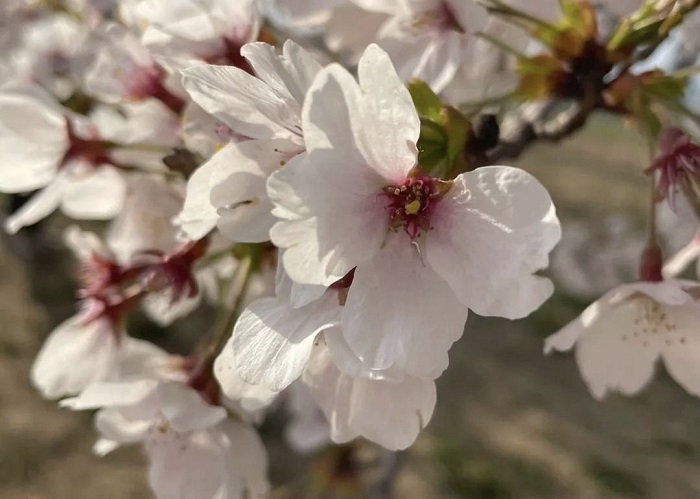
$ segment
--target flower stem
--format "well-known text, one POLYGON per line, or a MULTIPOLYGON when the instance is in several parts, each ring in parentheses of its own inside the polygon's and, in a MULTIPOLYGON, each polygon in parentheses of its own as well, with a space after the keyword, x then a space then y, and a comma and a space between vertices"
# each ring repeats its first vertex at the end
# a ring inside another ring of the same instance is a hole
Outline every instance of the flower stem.
MULTIPOLYGON (((657 282, 662 281, 663 257, 661 249, 658 242, 657 223, 657 206, 658 198, 655 179, 653 174, 648 176, 650 180, 649 203, 648 221, 647 230, 647 243, 642 253, 640 265, 640 279, 644 281, 657 282)), ((649 144, 650 161, 653 163, 654 159, 654 144, 650 139, 649 144)))
POLYGON ((230 287, 222 292, 221 303, 221 312, 216 329, 216 334, 211 349, 211 355, 216 356, 222 351, 231 334, 237 319, 242 311, 243 305, 253 274, 253 257, 247 254, 240 262, 239 266, 230 282, 230 287), (230 299, 232 302, 232 307, 226 307, 230 299))

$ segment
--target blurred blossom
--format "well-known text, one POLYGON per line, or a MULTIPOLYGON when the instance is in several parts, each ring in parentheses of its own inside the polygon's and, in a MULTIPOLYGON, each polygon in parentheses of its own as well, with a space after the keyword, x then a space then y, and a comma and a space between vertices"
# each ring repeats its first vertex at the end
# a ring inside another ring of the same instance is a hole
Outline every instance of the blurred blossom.
POLYGON ((581 375, 595 398, 602 399, 606 394, 618 392, 625 395, 633 395, 639 392, 652 378, 657 361, 661 360, 672 378, 691 394, 700 397, 700 365, 697 361, 700 350, 700 305, 700 286, 697 282, 668 280, 663 282, 640 282, 618 286, 588 307, 580 316, 557 333, 547 338, 544 352, 575 350, 576 359, 581 375))

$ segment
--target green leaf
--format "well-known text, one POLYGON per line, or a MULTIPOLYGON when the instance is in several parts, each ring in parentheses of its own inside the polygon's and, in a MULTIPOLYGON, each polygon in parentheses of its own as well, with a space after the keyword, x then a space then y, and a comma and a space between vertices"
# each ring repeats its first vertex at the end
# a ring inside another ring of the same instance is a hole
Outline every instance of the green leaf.
POLYGON ((453 107, 447 107, 442 111, 445 118, 445 128, 447 136, 447 161, 451 167, 463 154, 468 139, 471 128, 471 123, 463 114, 453 107))
POLYGON ((432 90, 426 82, 417 79, 413 79, 408 84, 408 88, 419 116, 427 118, 433 122, 442 124, 441 117, 441 112, 443 105, 440 99, 432 90))
POLYGON ((444 168, 447 161, 448 137, 444 128, 437 123, 426 118, 421 118, 421 131, 417 146, 418 146, 418 159, 422 169, 427 173, 433 173, 444 168))

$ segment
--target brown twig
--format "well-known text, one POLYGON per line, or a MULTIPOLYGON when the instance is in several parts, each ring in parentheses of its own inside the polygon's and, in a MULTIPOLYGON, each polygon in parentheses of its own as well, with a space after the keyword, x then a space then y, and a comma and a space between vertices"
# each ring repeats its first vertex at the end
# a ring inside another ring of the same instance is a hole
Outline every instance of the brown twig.
POLYGON ((598 107, 602 107, 599 102, 597 89, 592 86, 586 89, 586 94, 582 100, 573 104, 569 108, 550 117, 550 113, 556 105, 555 101, 525 104, 520 108, 518 113, 505 118, 502 125, 502 134, 498 144, 485 155, 485 164, 496 164, 505 159, 514 159, 522 155, 527 148, 537 142, 557 142, 572 135, 584 126, 592 112, 598 107))

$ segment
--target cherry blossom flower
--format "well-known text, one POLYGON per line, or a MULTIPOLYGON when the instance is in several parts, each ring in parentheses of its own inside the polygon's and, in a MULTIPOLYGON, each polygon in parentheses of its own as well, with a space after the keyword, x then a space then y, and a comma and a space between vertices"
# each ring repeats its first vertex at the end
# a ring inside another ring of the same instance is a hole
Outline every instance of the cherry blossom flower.
MULTIPOLYGON (((295 442, 302 434, 313 438, 314 442, 323 442, 325 434, 338 444, 362 436, 392 450, 403 449, 410 446, 431 418, 436 396, 433 379, 408 376, 397 370, 376 371, 361 361, 348 347, 339 328, 341 307, 338 302, 345 290, 316 287, 297 287, 281 271, 278 277, 277 297, 259 299, 250 304, 239 318, 231 338, 215 361, 215 373, 223 389, 235 389, 241 381, 235 377, 232 382, 229 376, 237 371, 243 382, 280 392, 301 376, 304 385, 295 390, 309 393, 327 419, 329 426, 320 423, 312 409, 294 410, 298 420, 290 436, 295 442), (386 425, 377 424, 378 420, 387 421, 386 425)), ((304 400, 307 394, 296 394, 304 400)))
POLYGON ((176 499, 184 497, 207 499, 233 499, 242 497, 263 498, 269 488, 266 476, 267 458, 263 445, 255 431, 245 423, 228 417, 225 408, 208 404, 197 392, 183 383, 145 379, 131 381, 96 384, 89 387, 77 397, 63 401, 61 405, 76 410, 99 409, 95 421, 102 438, 95 446, 95 453, 103 455, 120 446, 143 442, 149 462, 148 480, 157 499, 176 499))
POLYGON ((271 229, 271 240, 281 249, 284 268, 293 280, 303 283, 330 286, 355 270, 342 313, 342 333, 353 352, 372 368, 387 369, 394 365, 415 376, 435 377, 447 367, 447 349, 461 336, 468 308, 480 314, 520 318, 537 308, 553 291, 549 280, 532 274, 547 265, 548 254, 560 237, 560 229, 549 194, 532 176, 518 169, 501 166, 484 167, 446 182, 419 171, 416 146, 420 125, 411 98, 394 71, 388 56, 376 46, 370 46, 359 63, 359 86, 348 72, 334 64, 320 72, 310 90, 302 112, 306 154, 300 155, 270 177, 267 190, 275 206, 273 213, 281 220, 271 229))
POLYGON ((450 82, 464 61, 472 34, 482 28, 486 20, 486 13, 479 5, 470 0, 410 0, 403 2, 376 2, 372 0, 353 0, 360 6, 369 10, 387 13, 392 17, 382 26, 378 35, 377 43, 387 51, 395 65, 397 72, 404 82, 416 77, 427 82, 435 92, 441 92, 450 82))
POLYGON ((330 436, 335 443, 344 443, 361 436, 391 450, 402 450, 413 444, 419 433, 431 419, 436 400, 435 384, 433 380, 411 377, 404 377, 397 379, 375 379, 359 376, 351 376, 339 370, 329 349, 320 344, 315 350, 302 379, 316 402, 325 414, 330 426, 330 436))
POLYGON ((242 46, 257 39, 260 25, 260 19, 256 0, 142 0, 131 5, 126 3, 122 8, 129 11, 125 13, 125 17, 134 20, 138 26, 145 26, 142 37, 143 44, 155 53, 176 57, 190 59, 194 58, 217 64, 228 64, 246 68, 247 66, 239 51, 242 46))
POLYGON ((92 311, 88 308, 67 320, 54 329, 45 342, 35 360, 31 372, 31 381, 45 398, 54 399, 77 394, 93 383, 102 381, 123 379, 142 373, 153 359, 164 355, 158 348, 148 342, 129 337, 123 327, 115 324, 108 316, 93 318, 92 311))
POLYGON ((92 49, 92 59, 85 71, 84 82, 84 91, 106 103, 115 103, 137 101, 152 97, 160 100, 175 113, 179 113, 184 107, 185 101, 167 85, 165 71, 153 58, 148 50, 142 46, 137 36, 120 24, 107 23, 91 34, 91 42, 95 45, 92 49))
POLYGON ((700 371, 697 360, 700 350, 700 338, 698 334, 700 323, 700 283, 687 281, 670 280, 658 282, 640 282, 622 285, 614 289, 592 304, 575 320, 547 339, 545 343, 545 354, 554 351, 567 351, 575 347, 576 360, 582 376, 593 396, 601 400, 606 394, 617 392, 626 395, 635 395, 651 380, 657 360, 661 360, 672 378, 691 394, 700 396, 700 371))
POLYGON ((304 149, 300 115, 302 104, 309 86, 320 66, 308 53, 289 40, 284 46, 282 55, 277 55, 273 47, 263 43, 248 44, 241 51, 254 69, 257 78, 237 68, 217 66, 195 66, 183 71, 183 84, 195 102, 230 128, 237 137, 244 136, 251 140, 230 142, 195 172, 189 181, 185 207, 178 217, 177 222, 188 236, 195 239, 207 233, 216 225, 227 238, 239 242, 261 242, 269 239, 268 231, 274 220, 270 213, 272 206, 267 197, 265 182, 269 175, 304 149))
POLYGON ((87 36, 87 27, 66 13, 52 13, 54 14, 39 17, 35 22, 27 23, 21 33, 21 39, 11 55, 11 63, 16 77, 28 82, 38 84, 49 90, 55 95, 62 99, 68 98, 75 90, 75 83, 73 79, 73 74, 80 59, 80 49, 87 36))
POLYGON ((303 26, 324 25, 326 42, 330 49, 342 54, 352 61, 370 42, 376 42, 388 52, 400 77, 404 82, 416 77, 426 81, 435 92, 441 92, 469 59, 469 45, 472 41, 472 35, 482 28, 487 18, 485 10, 471 0, 414 0, 400 1, 350 0, 329 2, 282 0, 281 5, 286 8, 291 16, 291 22, 303 26))
POLYGON ((275 3, 282 12, 283 19, 286 23, 300 26, 311 27, 316 27, 328 22, 335 8, 347 4, 351 0, 276 0, 275 3))
POLYGON ((123 205, 124 183, 108 153, 109 145, 100 138, 96 127, 85 118, 64 110, 51 96, 38 87, 9 85, 2 88, 0 95, 0 157, 6 166, 0 172, 0 191, 14 193, 43 189, 7 220, 5 226, 8 231, 14 232, 43 218, 60 206, 63 212, 75 218, 90 219, 108 219, 115 215, 123 205))

